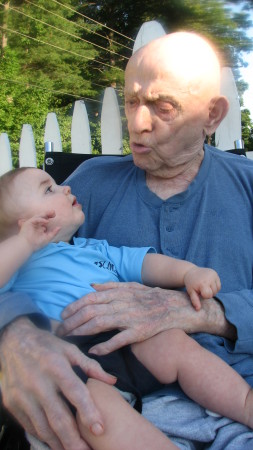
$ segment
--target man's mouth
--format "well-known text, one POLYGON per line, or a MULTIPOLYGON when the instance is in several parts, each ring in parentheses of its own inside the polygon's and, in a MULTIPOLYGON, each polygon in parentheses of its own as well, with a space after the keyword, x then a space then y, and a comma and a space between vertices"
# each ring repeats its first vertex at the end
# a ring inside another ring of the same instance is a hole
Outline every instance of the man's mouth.
POLYGON ((149 153, 151 151, 151 147, 144 144, 139 143, 135 142, 131 142, 130 145, 131 149, 134 153, 141 154, 149 153))

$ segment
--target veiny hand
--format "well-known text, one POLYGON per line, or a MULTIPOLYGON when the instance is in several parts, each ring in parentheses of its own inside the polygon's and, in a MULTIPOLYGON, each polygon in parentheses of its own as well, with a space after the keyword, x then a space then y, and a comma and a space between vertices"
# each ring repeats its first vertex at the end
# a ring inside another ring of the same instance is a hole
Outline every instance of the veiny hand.
POLYGON ((215 296, 221 288, 221 284, 220 279, 216 271, 208 268, 193 267, 187 271, 184 277, 184 281, 186 289, 190 297, 192 304, 198 312, 201 308, 201 299, 209 299, 215 296))
POLYGON ((94 434, 103 434, 103 422, 99 412, 96 408, 86 386, 72 370, 72 365, 79 365, 84 372, 90 377, 96 378, 110 384, 114 384, 115 378, 105 373, 97 362, 86 357, 73 345, 68 343, 45 331, 37 329, 27 318, 20 318, 8 327, 2 335, 0 345, 0 356, 2 375, 1 387, 4 405, 20 423, 24 429, 44 442, 53 450, 90 450, 89 446, 81 439, 75 419, 63 398, 64 395, 71 404, 75 406, 82 421, 94 434))
POLYGON ((99 344, 92 348, 92 352, 100 355, 109 353, 123 346, 144 340, 162 331, 174 328, 178 328, 188 333, 204 332, 221 336, 234 340, 236 336, 236 328, 226 320, 222 304, 214 299, 203 300, 201 310, 196 312, 191 303, 188 294, 185 292, 146 287, 137 283, 115 283, 111 282, 101 285, 93 285, 96 291, 72 303, 62 312, 63 321, 58 330, 58 335, 90 335, 105 331, 117 329, 121 331, 106 342, 99 344))
POLYGON ((180 328, 188 332, 199 331, 201 320, 203 321, 204 314, 198 315, 191 305, 187 293, 157 288, 151 288, 135 283, 110 283, 100 285, 93 285, 96 291, 70 304, 64 311, 62 315, 64 321, 59 328, 57 334, 62 335, 89 335, 108 330, 117 329, 121 331, 106 342, 95 345, 90 351, 97 354, 106 354, 128 344, 142 341, 162 331, 172 328, 180 328))
POLYGON ((25 238, 28 243, 31 247, 32 251, 37 250, 45 246, 54 239, 54 238, 58 233, 60 231, 60 227, 56 227, 51 230, 48 225, 49 225, 51 219, 55 217, 55 211, 48 211, 46 215, 40 216, 34 216, 28 220, 20 219, 18 222, 20 229, 19 235, 25 238))

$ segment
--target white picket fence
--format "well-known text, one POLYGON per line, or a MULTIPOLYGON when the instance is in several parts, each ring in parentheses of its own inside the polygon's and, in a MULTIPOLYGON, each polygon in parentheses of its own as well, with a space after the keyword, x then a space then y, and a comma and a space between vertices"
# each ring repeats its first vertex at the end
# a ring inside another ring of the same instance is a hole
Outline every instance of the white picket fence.
MULTIPOLYGON (((241 115, 238 95, 232 71, 229 67, 222 68, 221 93, 229 99, 230 105, 229 113, 217 130, 215 136, 216 146, 222 150, 226 150, 235 148, 235 142, 241 142, 241 115)), ((104 92, 101 115, 101 136, 102 154, 122 154, 123 145, 122 142, 122 125, 119 105, 115 91, 112 87, 107 87, 104 92)), ((75 102, 71 126, 71 151, 74 153, 81 153, 88 154, 92 152, 89 121, 85 104, 81 99, 75 102)), ((35 142, 32 127, 28 124, 23 124, 19 149, 19 167, 27 166, 36 167, 37 165, 35 142)), ((165 31, 159 23, 155 21, 151 21, 143 24, 140 29, 136 38, 133 48, 133 52, 152 40, 165 34, 165 31)), ((48 113, 45 126, 44 142, 53 142, 53 151, 58 152, 62 152, 62 143, 61 136, 56 114, 52 113, 48 113)), ((0 134, 0 175, 4 173, 12 168, 12 157, 9 136, 5 133, 0 134)))

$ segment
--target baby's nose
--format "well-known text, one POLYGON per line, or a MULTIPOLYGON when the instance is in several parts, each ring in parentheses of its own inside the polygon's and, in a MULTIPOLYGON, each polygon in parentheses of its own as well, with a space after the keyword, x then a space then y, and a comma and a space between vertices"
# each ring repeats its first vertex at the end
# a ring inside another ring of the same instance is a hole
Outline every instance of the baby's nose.
POLYGON ((71 193, 71 189, 70 186, 64 186, 63 189, 64 193, 67 195, 71 193))

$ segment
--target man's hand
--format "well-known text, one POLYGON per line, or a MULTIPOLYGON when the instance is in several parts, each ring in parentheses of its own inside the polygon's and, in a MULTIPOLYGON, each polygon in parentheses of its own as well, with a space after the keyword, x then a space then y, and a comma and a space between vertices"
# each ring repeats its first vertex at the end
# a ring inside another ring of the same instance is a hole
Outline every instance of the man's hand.
POLYGON ((27 431, 49 445, 52 450, 89 450, 89 446, 81 439, 75 419, 64 400, 63 395, 76 409, 84 425, 97 435, 103 433, 103 421, 85 385, 73 371, 71 366, 78 365, 90 377, 96 378, 110 384, 115 384, 115 378, 103 371, 97 362, 86 357, 73 345, 68 343, 45 331, 37 329, 27 318, 20 318, 6 328, 1 337, 0 348, 0 356, 2 375, 1 389, 4 405, 13 415, 23 427, 27 431))
POLYGON ((235 328, 226 321, 222 305, 214 299, 203 301, 201 310, 196 312, 191 303, 187 293, 179 291, 166 290, 158 288, 151 288, 135 283, 115 283, 111 282, 103 285, 93 285, 96 291, 70 304, 62 314, 64 321, 57 330, 59 335, 95 334, 103 331, 117 329, 121 331, 108 341, 94 346, 90 351, 96 354, 107 354, 123 346, 144 340, 153 336, 162 331, 173 328, 183 329, 186 333, 205 332, 231 338, 235 337, 235 328))

